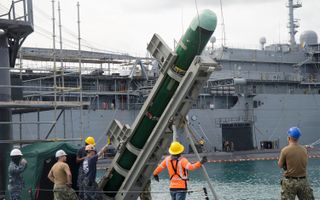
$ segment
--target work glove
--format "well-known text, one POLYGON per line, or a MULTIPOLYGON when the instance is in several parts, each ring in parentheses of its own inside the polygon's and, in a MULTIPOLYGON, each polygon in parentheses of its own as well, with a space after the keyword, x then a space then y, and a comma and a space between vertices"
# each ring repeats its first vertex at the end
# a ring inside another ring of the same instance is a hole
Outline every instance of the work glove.
POLYGON ((20 162, 22 165, 26 165, 27 163, 26 159, 23 158, 20 162))
POLYGON ((203 164, 207 162, 208 161, 206 156, 205 156, 201 159, 200 163, 203 164))
POLYGON ((154 175, 154 179, 158 182, 159 182, 159 176, 158 175, 154 175))

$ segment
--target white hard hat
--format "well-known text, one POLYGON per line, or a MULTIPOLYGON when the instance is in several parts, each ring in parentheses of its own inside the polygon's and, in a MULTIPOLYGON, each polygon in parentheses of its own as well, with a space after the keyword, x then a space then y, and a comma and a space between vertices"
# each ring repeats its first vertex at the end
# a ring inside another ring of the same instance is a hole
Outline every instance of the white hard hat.
POLYGON ((21 151, 18 149, 14 149, 10 152, 10 156, 22 156, 23 155, 21 151))
POLYGON ((56 158, 63 156, 66 156, 67 155, 64 150, 58 150, 55 155, 56 158))

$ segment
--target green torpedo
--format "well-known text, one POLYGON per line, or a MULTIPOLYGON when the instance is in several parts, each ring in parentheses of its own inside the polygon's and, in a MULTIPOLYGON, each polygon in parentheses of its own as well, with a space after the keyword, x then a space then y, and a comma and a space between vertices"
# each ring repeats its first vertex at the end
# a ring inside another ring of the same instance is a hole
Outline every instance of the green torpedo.
MULTIPOLYGON (((182 76, 188 69, 196 55, 200 55, 210 38, 216 28, 217 20, 216 14, 210 10, 205 10, 198 14, 193 20, 185 33, 180 40, 175 51, 177 55, 177 58, 171 70, 182 76)), ((154 128, 159 121, 155 120, 160 118, 179 85, 179 82, 172 78, 166 73, 163 83, 159 86, 160 88, 155 96, 151 105, 147 110, 145 114, 135 130, 132 134, 132 136, 129 142, 135 147, 139 149, 143 148, 154 128)), ((125 178, 113 168, 112 172, 112 176, 105 185, 103 189, 108 196, 116 196, 113 192, 118 191, 125 178)), ((138 157, 126 148, 122 155, 118 160, 118 163, 123 169, 130 170, 136 159, 138 157)))

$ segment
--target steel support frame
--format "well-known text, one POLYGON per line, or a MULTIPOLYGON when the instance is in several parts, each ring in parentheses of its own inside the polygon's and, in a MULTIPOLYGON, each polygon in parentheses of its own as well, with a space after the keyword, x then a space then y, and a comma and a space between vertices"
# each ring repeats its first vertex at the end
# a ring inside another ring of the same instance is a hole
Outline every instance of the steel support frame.
POLYGON ((167 114, 162 115, 147 141, 145 146, 140 152, 132 168, 127 173, 127 175, 115 198, 116 200, 137 199, 139 195, 138 191, 142 191, 156 166, 159 161, 168 147, 170 142, 172 141, 172 134, 166 134, 169 124, 176 123, 181 123, 185 118, 193 102, 197 97, 201 89, 202 84, 207 81, 211 73, 215 69, 216 65, 213 60, 206 57, 196 57, 181 81, 173 97, 164 111, 167 114))

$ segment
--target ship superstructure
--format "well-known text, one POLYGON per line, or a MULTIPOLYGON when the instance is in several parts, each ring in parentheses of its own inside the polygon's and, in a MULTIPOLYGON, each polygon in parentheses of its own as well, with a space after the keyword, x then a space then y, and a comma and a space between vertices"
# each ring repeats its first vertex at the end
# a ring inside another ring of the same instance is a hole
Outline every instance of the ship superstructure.
MULTIPOLYGON (((302 143, 310 144, 319 139, 316 132, 320 127, 318 126, 320 93, 319 80, 319 46, 316 32, 306 31, 301 34, 298 42, 294 40, 298 25, 294 17, 294 9, 301 7, 301 3, 295 3, 291 0, 287 3, 289 11, 289 33, 290 39, 288 44, 276 44, 266 45, 266 38, 260 39, 261 49, 246 49, 223 47, 203 52, 204 55, 209 56, 218 62, 221 69, 212 75, 188 114, 191 129, 195 132, 194 138, 203 146, 202 151, 214 151, 225 150, 225 142, 233 142, 233 150, 248 150, 258 148, 279 148, 286 143, 286 130, 292 126, 299 126, 303 132, 302 143)), ((159 72, 158 64, 148 58, 137 58, 126 55, 106 55, 82 52, 88 57, 82 59, 83 63, 82 82, 83 101, 89 104, 84 108, 82 120, 78 109, 65 110, 65 117, 58 120, 54 129, 55 133, 48 137, 60 137, 73 138, 80 135, 93 135, 106 141, 105 133, 112 120, 116 118, 131 125, 153 86, 159 72), (83 120, 83 129, 77 126, 83 120), (127 69, 127 74, 121 73, 127 69)), ((48 92, 45 87, 52 85, 53 80, 43 77, 49 77, 52 72, 41 67, 32 68, 29 59, 42 65, 51 66, 50 57, 42 56, 43 61, 39 60, 40 54, 35 53, 31 56, 32 52, 40 51, 45 54, 50 55, 50 51, 46 49, 36 49, 26 48, 21 51, 21 62, 17 63, 16 69, 22 68, 16 71, 12 70, 12 76, 18 85, 27 86, 18 97, 22 99, 37 100, 53 100, 54 92, 48 92)), ((64 83, 64 87, 74 88, 79 86, 80 79, 72 62, 72 51, 65 51, 62 57, 66 58, 63 67, 67 75, 63 76, 61 72, 56 73, 58 85, 64 83)), ((19 124, 14 126, 15 138, 30 139, 43 138, 51 129, 51 125, 43 124, 39 125, 24 125, 22 129, 19 124)), ((46 121, 52 121, 52 111, 43 111, 38 114, 25 112, 14 116, 15 121, 27 121, 32 119, 36 121, 40 118, 46 121)), ((79 100, 79 91, 72 90, 66 91, 59 90, 58 95, 58 100, 72 101, 79 100)))

